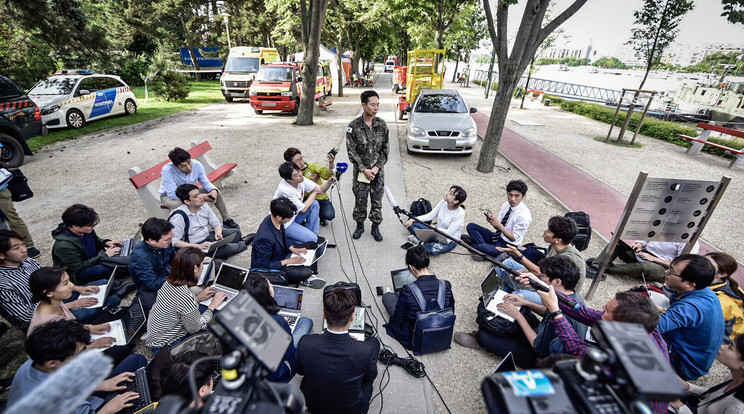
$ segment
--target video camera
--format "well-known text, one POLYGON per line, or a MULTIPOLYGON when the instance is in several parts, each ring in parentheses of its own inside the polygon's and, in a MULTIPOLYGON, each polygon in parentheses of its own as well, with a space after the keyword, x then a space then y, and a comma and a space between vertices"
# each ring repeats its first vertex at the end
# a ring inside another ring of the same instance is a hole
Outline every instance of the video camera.
POLYGON ((505 413, 640 413, 652 412, 646 404, 650 401, 673 401, 687 393, 669 363, 653 342, 642 325, 619 322, 598 321, 593 330, 600 348, 588 347, 583 360, 558 361, 552 370, 536 370, 493 373, 483 380, 481 387, 488 413, 496 414, 505 413))
MULTIPOLYGON (((210 414, 215 413, 242 414, 246 413, 289 414, 300 414, 304 412, 305 398, 296 386, 289 384, 272 383, 263 378, 278 367, 292 338, 263 308, 248 292, 242 290, 224 309, 214 315, 208 327, 226 346, 230 351, 221 357, 222 376, 219 383, 200 409, 187 407, 191 403, 178 396, 167 396, 160 403, 155 412, 160 413, 171 413, 210 414)), ((193 378, 193 365, 189 377, 193 397, 197 393, 193 378)), ((194 365, 204 362, 219 359, 219 357, 206 357, 196 361, 194 365)))

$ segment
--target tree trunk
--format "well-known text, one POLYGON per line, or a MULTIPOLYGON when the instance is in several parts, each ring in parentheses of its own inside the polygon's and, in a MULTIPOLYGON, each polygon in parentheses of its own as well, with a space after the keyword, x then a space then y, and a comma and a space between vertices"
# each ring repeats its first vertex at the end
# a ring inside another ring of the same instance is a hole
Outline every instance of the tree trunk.
POLYGON ((359 62, 361 58, 361 46, 360 37, 357 32, 355 36, 354 31, 350 26, 347 32, 351 53, 352 66, 351 70, 352 74, 360 73, 359 68, 359 62))
POLYGON ((530 63, 530 68, 528 72, 528 76, 525 85, 523 93, 521 98, 520 109, 523 109, 523 107, 526 95, 529 89, 529 83, 531 78, 531 74, 533 70, 534 66, 534 57, 533 57, 530 63))
POLYGON ((492 139, 485 139, 482 147, 480 151, 480 157, 476 168, 478 172, 489 173, 493 171, 495 163, 495 159, 499 148, 500 142, 508 111, 503 108, 509 108, 514 90, 517 82, 513 82, 510 84, 506 84, 500 79, 496 95, 494 99, 486 135, 492 139))
POLYGON ((342 45, 343 31, 340 31, 339 34, 337 48, 338 72, 338 97, 343 97, 343 90, 344 84, 343 80, 344 78, 344 71, 342 59, 343 55, 342 54, 342 45))
POLYGON ((458 66, 459 68, 460 53, 459 49, 457 53, 456 65, 453 72, 452 82, 454 82, 456 81, 458 66))
POLYGON ((302 64, 302 91, 298 116, 296 120, 296 125, 304 126, 313 124, 313 112, 315 103, 314 99, 319 57, 320 35, 327 5, 329 0, 309 0, 310 7, 305 6, 305 0, 301 0, 302 38, 304 46, 304 56, 302 64))

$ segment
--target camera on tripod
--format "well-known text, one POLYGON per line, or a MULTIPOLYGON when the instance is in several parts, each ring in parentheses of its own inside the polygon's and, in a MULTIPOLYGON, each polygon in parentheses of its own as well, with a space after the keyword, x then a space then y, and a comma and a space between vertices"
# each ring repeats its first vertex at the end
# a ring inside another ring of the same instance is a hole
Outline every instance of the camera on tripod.
POLYGON ((647 405, 649 401, 672 402, 687 393, 669 363, 653 342, 642 325, 619 322, 598 321, 593 330, 600 348, 588 347, 583 360, 558 361, 552 370, 535 370, 494 373, 485 378, 480 386, 489 413, 636 413, 651 412, 647 405))
MULTIPOLYGON (((277 369, 292 338, 266 311, 248 292, 242 290, 225 308, 215 315, 209 323, 209 328, 223 343, 230 351, 221 357, 206 357, 196 361, 194 365, 220 358, 222 373, 220 382, 201 408, 188 408, 190 402, 176 396, 166 396, 158 406, 156 412, 161 413, 191 413, 196 414, 219 413, 241 414, 245 413, 290 414, 300 414, 304 412, 305 398, 295 385, 267 382, 264 377, 277 369)), ((192 369, 189 374, 193 397, 196 398, 192 369)))

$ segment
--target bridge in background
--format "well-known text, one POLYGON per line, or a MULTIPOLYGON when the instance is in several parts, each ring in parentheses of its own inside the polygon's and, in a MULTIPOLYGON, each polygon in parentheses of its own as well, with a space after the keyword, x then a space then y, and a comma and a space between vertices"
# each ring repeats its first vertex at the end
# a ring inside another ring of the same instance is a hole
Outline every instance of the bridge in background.
MULTIPOLYGON (((529 89, 543 91, 550 94, 563 97, 601 103, 612 102, 617 102, 620 98, 622 94, 622 90, 616 90, 585 85, 535 78, 530 79, 529 89)), ((476 70, 473 79, 483 81, 487 81, 488 71, 482 70, 476 70)), ((523 76, 519 81, 518 86, 524 88, 527 80, 527 76, 523 76)), ((497 82, 497 77, 495 72, 492 78, 492 82, 497 82)))

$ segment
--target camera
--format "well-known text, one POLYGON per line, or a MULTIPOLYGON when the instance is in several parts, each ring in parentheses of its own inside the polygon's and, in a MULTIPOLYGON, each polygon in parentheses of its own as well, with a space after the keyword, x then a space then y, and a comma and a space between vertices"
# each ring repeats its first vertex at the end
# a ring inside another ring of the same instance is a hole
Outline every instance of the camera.
POLYGON ((600 321, 595 324, 593 330, 600 348, 588 347, 584 357, 581 361, 570 360, 557 362, 552 370, 534 370, 493 373, 484 379, 480 387, 489 413, 536 413, 540 412, 561 413, 622 413, 651 412, 647 405, 648 401, 673 401, 687 393, 669 363, 653 342, 642 325, 619 322, 600 321))
MULTIPOLYGON (((167 396, 159 404, 155 412, 160 413, 179 413, 202 414, 222 413, 239 414, 247 413, 288 414, 303 414, 305 404, 304 397, 298 388, 291 384, 274 383, 264 380, 265 376, 274 371, 281 362, 292 337, 278 324, 248 292, 241 290, 209 323, 209 328, 223 343, 229 351, 219 359, 222 369, 221 378, 214 391, 206 400, 201 408, 188 408, 191 402, 177 396, 167 396)), ((205 357, 195 362, 195 364, 219 358, 217 357, 205 357)), ((196 388, 191 377, 192 395, 196 388)))

